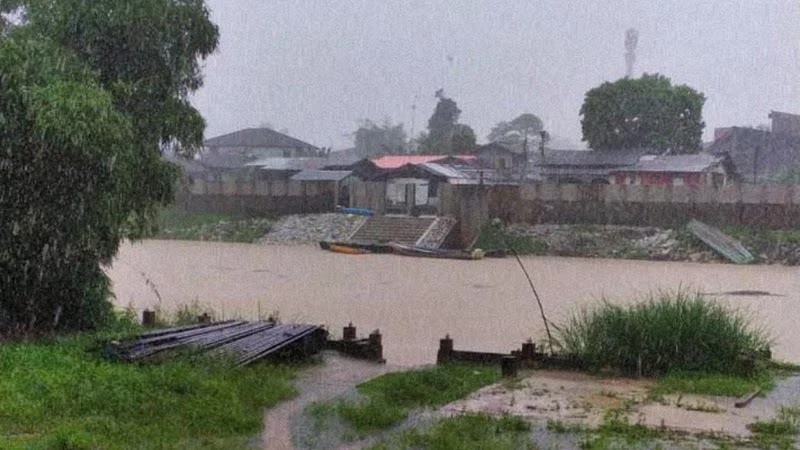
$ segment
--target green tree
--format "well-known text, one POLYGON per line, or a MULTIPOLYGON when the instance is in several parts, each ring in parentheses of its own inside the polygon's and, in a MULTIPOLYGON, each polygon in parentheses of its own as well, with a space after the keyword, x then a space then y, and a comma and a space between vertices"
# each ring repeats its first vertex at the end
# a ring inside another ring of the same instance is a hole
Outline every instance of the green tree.
POLYGON ((469 126, 457 123, 461 112, 457 106, 456 102, 445 95, 441 88, 434 95, 439 99, 435 109, 428 122, 428 133, 419 135, 419 149, 420 153, 443 154, 452 154, 462 151, 474 151, 475 145, 475 133, 469 126))
POLYGON ((588 91, 580 111, 583 137, 592 149, 599 150, 630 148, 650 148, 677 153, 696 153, 702 149, 701 137, 703 128, 702 109, 706 97, 686 85, 673 86, 669 78, 656 74, 644 74, 640 79, 624 78, 612 83, 608 82, 588 91))
POLYGON ((532 143, 539 138, 540 133, 543 129, 543 124, 540 118, 533 114, 529 113, 524 113, 510 121, 501 121, 491 130, 487 138, 491 142, 496 142, 505 144, 521 151, 526 138, 532 143))
POLYGON ((476 141, 476 135, 474 131, 470 126, 463 124, 456 124, 454 130, 451 142, 451 146, 453 154, 470 154, 475 152, 477 146, 476 141))
POLYGON ((187 99, 202 83, 198 59, 207 57, 217 47, 218 33, 202 0, 140 0, 121 3, 117 0, 22 0, 26 21, 14 27, 0 46, 0 206, 0 329, 19 331, 98 327, 110 315, 109 283, 100 265, 114 256, 122 239, 140 237, 147 233, 158 208, 172 200, 178 169, 161 158, 162 148, 168 147, 183 155, 191 155, 202 143, 204 121, 187 99))
POLYGON ((408 152, 407 134, 402 123, 396 124, 392 124, 390 120, 386 119, 382 125, 378 125, 370 120, 364 120, 360 122, 358 128, 353 135, 357 154, 362 157, 370 158, 388 154, 403 154, 408 152))

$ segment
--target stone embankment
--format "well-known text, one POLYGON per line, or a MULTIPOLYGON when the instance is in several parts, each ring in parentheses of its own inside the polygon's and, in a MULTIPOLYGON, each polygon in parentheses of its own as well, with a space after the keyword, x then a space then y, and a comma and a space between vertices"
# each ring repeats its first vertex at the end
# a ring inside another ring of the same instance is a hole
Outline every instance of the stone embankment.
MULTIPOLYGON (((543 249, 542 254, 557 256, 569 256, 701 262, 724 262, 721 257, 684 229, 674 229, 609 225, 543 225, 513 224, 505 227, 505 232, 512 235, 527 237, 536 243, 534 247, 543 249)), ((800 233, 790 230, 777 231, 763 230, 722 230, 731 232, 734 238, 741 240, 742 244, 756 257, 756 264, 771 264, 800 265, 800 233)))
POLYGON ((345 240, 363 223, 366 218, 362 216, 358 216, 334 213, 321 214, 291 215, 281 217, 272 227, 269 233, 257 241, 266 244, 316 244, 321 240, 345 240))

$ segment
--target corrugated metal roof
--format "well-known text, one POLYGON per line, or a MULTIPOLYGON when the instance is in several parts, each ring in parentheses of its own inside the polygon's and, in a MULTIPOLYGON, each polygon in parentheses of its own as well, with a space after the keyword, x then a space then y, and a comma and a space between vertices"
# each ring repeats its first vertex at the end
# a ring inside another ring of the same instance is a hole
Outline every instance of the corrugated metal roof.
POLYGON ((451 157, 467 161, 476 159, 476 155, 385 155, 371 160, 376 166, 382 169, 393 169, 401 167, 408 164, 418 165, 445 159, 451 157))
POLYGON ((449 179, 465 179, 469 178, 469 176, 451 166, 444 165, 435 163, 424 163, 420 165, 427 170, 437 175, 445 177, 449 179))
POLYGON ((346 170, 320 170, 311 169, 307 170, 304 170, 292 176, 290 180, 299 181, 340 181, 351 175, 352 171, 346 170))
POLYGON ((317 149, 317 147, 287 135, 268 128, 248 128, 209 139, 205 143, 205 147, 237 147, 292 148, 302 148, 317 149))
POLYGON ((672 172, 691 173, 704 172, 712 169, 717 166, 722 162, 722 158, 706 153, 699 153, 688 155, 675 155, 661 156, 654 159, 640 161, 632 167, 621 169, 626 171, 647 172, 672 172))
POLYGON ((295 170, 318 169, 325 165, 328 159, 324 158, 310 158, 263 158, 248 163, 245 165, 252 167, 257 167, 263 170, 295 170))
POLYGON ((538 152, 530 152, 535 165, 542 166, 568 166, 585 167, 589 166, 602 167, 631 166, 637 163, 642 155, 655 153, 651 150, 645 149, 605 150, 553 150, 549 149, 545 151, 544 159, 538 152))

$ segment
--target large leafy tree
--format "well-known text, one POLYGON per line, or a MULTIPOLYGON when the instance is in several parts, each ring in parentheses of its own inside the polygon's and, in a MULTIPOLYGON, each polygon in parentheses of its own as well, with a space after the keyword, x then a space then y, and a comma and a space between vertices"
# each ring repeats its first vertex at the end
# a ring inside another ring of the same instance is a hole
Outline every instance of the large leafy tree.
POLYGON ((383 124, 379 125, 370 120, 364 120, 359 123, 359 127, 353 134, 355 145, 355 150, 359 156, 370 158, 388 154, 403 154, 408 152, 407 134, 402 123, 396 124, 392 124, 390 120, 386 119, 383 124))
POLYGON ((428 132, 419 137, 419 150, 424 153, 441 154, 452 154, 460 152, 470 152, 475 150, 475 132, 468 126, 457 122, 461 112, 455 101, 445 95, 441 88, 435 94, 438 101, 434 111, 428 122, 428 132))
POLYGON ((540 118, 533 114, 529 113, 524 113, 510 121, 502 121, 492 128, 487 138, 491 142, 503 143, 513 148, 522 149, 524 143, 526 139, 530 141, 538 139, 543 128, 543 124, 540 118))
POLYGON ((702 131, 705 125, 702 119, 702 108, 705 101, 704 95, 685 85, 673 86, 669 78, 657 74, 645 75, 638 79, 625 78, 614 82, 607 82, 587 92, 580 113, 584 141, 596 150, 631 148, 649 148, 676 153, 694 153, 700 151, 702 131))
POLYGON ((206 57, 217 47, 218 33, 202 0, 24 0, 5 4, 3 8, 23 7, 25 20, 0 41, 0 293, 0 329, 22 331, 61 328, 89 328, 98 326, 110 315, 109 285, 100 265, 113 257, 122 239, 140 237, 147 232, 158 207, 171 201, 178 170, 160 157, 164 146, 184 155, 192 154, 202 143, 204 121, 187 99, 202 83, 198 60, 206 57))

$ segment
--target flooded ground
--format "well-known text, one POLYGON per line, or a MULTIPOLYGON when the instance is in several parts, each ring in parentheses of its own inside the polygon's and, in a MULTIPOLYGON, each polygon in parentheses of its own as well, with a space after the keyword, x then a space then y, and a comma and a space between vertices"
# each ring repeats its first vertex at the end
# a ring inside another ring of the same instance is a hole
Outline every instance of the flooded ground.
MULTIPOLYGON (((450 333, 457 349, 507 352, 531 336, 535 341, 544 337, 542 322, 525 277, 513 258, 472 261, 422 259, 387 255, 344 255, 325 252, 310 246, 281 246, 180 241, 147 241, 123 246, 110 272, 119 306, 132 305, 139 310, 160 305, 163 310, 198 300, 226 317, 256 318, 277 311, 283 320, 327 324, 335 335, 341 335, 341 327, 352 321, 363 335, 378 327, 383 334, 385 356, 392 365, 414 365, 434 362, 439 339, 450 333)), ((550 319, 559 323, 577 307, 590 306, 603 298, 626 302, 653 289, 687 287, 709 293, 722 302, 748 310, 759 324, 768 328, 775 340, 775 357, 800 363, 800 334, 796 330, 796 318, 800 316, 800 268, 777 266, 753 266, 549 257, 527 257, 523 260, 535 283, 550 319)))

